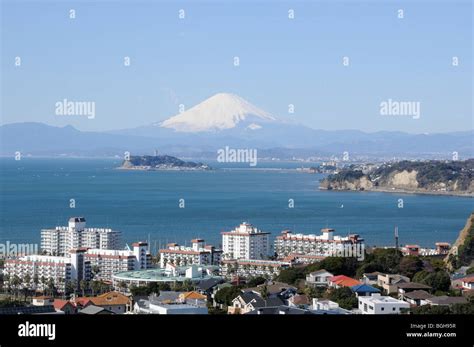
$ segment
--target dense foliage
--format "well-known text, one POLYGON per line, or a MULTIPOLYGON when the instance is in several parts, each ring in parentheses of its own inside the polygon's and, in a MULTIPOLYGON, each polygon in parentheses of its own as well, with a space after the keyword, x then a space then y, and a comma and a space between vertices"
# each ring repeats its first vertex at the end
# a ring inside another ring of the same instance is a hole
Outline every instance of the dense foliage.
POLYGON ((175 157, 167 155, 162 155, 160 156, 131 156, 129 162, 135 166, 149 166, 154 167, 162 165, 165 165, 177 167, 199 167, 203 165, 202 163, 186 162, 175 157))

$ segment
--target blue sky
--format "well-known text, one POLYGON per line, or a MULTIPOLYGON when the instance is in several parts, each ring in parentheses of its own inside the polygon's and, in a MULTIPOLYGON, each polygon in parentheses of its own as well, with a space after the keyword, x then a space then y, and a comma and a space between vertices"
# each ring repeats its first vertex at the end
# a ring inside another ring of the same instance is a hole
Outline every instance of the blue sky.
POLYGON ((472 48, 472 1, 304 1, 298 2, 238 1, 98 1, 67 2, 2 0, 2 48, 1 53, 2 91, 1 124, 34 121, 55 125, 71 124, 82 130, 107 130, 134 127, 159 121, 176 114, 180 103, 188 108, 219 92, 233 92, 271 113, 319 129, 358 129, 366 131, 391 130, 415 133, 455 131, 473 129, 472 48), (421 118, 381 116, 379 111, 380 103, 388 99, 421 102, 421 118), (96 118, 55 116, 55 102, 65 99, 76 101, 95 101, 96 118), (131 66, 123 67, 124 56, 131 57, 131 66), (295 9, 295 19, 288 20, 288 9, 295 9), (15 56, 21 56, 22 66, 14 67, 15 56), (452 56, 459 56, 459 66, 452 67, 452 56), (350 66, 342 66, 343 56, 350 57, 350 66), (69 9, 76 10, 76 20, 69 19, 69 9), (179 9, 185 9, 186 19, 178 19, 179 9), (240 57, 240 67, 233 66, 233 56, 240 57), (288 114, 288 104, 295 104, 295 114, 288 114), (397 9, 404 9, 404 20, 397 17, 397 9))

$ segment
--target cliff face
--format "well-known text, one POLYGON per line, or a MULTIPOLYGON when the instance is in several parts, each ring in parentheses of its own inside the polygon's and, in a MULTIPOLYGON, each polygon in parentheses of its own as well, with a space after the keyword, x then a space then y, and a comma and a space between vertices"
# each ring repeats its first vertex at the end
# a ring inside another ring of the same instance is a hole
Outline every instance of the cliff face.
POLYGON ((320 185, 320 188, 324 189, 333 190, 368 190, 373 188, 373 184, 368 177, 365 175, 359 178, 340 180, 331 181, 327 179, 323 180, 320 185))
POLYGON ((444 259, 444 263, 445 262, 449 270, 453 270, 459 267, 459 266, 468 265, 474 260, 474 214, 473 212, 467 220, 465 227, 461 230, 457 239, 448 254, 444 259))
POLYGON ((449 163, 432 161, 428 162, 404 162, 385 164, 366 173, 362 173, 357 167, 351 167, 344 169, 335 175, 331 175, 320 182, 320 188, 331 190, 398 190, 407 192, 460 194, 471 195, 474 193, 474 182, 473 178, 474 168, 474 160, 468 160, 464 162, 453 162, 449 163))

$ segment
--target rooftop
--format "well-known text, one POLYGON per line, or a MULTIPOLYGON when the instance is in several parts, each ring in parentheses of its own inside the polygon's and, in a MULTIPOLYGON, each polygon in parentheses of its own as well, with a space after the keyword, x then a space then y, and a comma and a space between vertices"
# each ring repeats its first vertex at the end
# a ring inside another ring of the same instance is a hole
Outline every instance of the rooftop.
POLYGON ((167 270, 163 268, 159 268, 133 271, 120 272, 113 275, 114 280, 134 281, 157 282, 183 282, 187 280, 195 281, 199 281, 214 278, 221 278, 220 276, 211 274, 218 270, 216 266, 198 266, 199 271, 197 277, 186 277, 184 273, 189 267, 176 267, 176 275, 174 276, 167 270))

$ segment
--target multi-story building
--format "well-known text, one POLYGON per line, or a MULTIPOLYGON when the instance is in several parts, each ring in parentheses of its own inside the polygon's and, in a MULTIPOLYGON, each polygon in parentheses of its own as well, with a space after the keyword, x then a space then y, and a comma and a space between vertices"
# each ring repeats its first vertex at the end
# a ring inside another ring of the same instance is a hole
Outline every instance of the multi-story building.
POLYGON ((290 230, 286 230, 276 237, 274 244, 274 248, 277 255, 281 258, 294 254, 300 254, 320 256, 331 256, 339 253, 349 246, 350 247, 357 245, 363 245, 364 240, 357 234, 352 234, 345 237, 334 235, 335 230, 330 228, 321 228, 322 235, 307 234, 293 234, 290 230))
POLYGON ((69 250, 81 248, 106 249, 120 249, 120 237, 121 233, 108 228, 86 228, 86 221, 84 217, 73 217, 69 219, 68 226, 58 226, 53 229, 45 229, 41 230, 41 247, 42 251, 49 255, 67 256, 69 250))
POLYGON ((281 270, 290 267, 291 263, 279 261, 275 261, 256 259, 232 259, 230 260, 223 260, 221 268, 221 275, 225 277, 237 276, 248 277, 253 277, 262 276, 273 277, 278 276, 281 270))
POLYGON ((407 309, 410 307, 410 303, 400 300, 398 300, 389 296, 382 296, 379 294, 373 294, 370 296, 362 296, 358 297, 359 304, 358 307, 362 314, 400 314, 402 309, 407 309))
POLYGON ((269 242, 270 233, 261 231, 249 223, 244 222, 234 229, 234 230, 226 232, 222 232, 223 253, 223 257, 227 259, 266 259, 268 256, 270 251, 269 242))
POLYGON ((192 247, 181 246, 175 243, 168 244, 166 249, 162 249, 159 251, 160 255, 160 267, 165 268, 166 264, 170 263, 178 266, 197 265, 219 265, 221 260, 222 250, 217 249, 210 245, 205 245, 204 240, 202 239, 192 239, 192 247))
POLYGON ((47 288, 51 281, 59 292, 65 292, 67 284, 72 281, 77 281, 78 284, 81 280, 90 280, 91 271, 89 262, 85 260, 85 249, 79 249, 75 250, 71 250, 67 257, 60 256, 32 255, 24 256, 5 260, 5 265, 4 274, 7 278, 6 285, 15 285, 14 278, 18 278, 21 282, 21 286, 36 290, 43 290, 47 288))
POLYGON ((133 250, 117 250, 95 249, 88 249, 85 255, 85 259, 89 262, 94 275, 94 279, 97 280, 112 281, 113 274, 120 272, 138 270, 147 269, 152 267, 151 256, 147 250, 148 244, 144 242, 133 243, 133 250))

